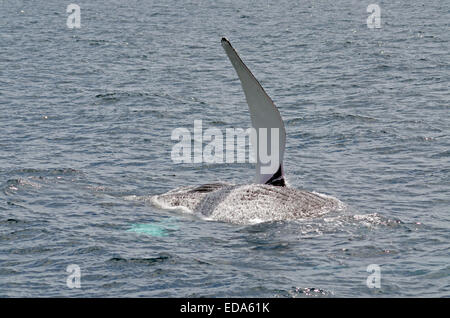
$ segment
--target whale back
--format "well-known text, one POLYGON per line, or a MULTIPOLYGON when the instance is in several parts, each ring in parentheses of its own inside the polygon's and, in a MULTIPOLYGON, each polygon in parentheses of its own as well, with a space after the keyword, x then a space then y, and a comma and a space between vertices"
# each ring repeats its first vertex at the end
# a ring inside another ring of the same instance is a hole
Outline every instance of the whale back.
POLYGON ((280 187, 263 184, 236 185, 225 183, 203 185, 198 187, 184 187, 176 189, 164 194, 153 196, 150 201, 158 207, 166 209, 176 209, 201 216, 207 219, 242 224, 246 224, 282 220, 292 220, 304 218, 319 217, 333 211, 339 210, 344 206, 340 201, 332 197, 312 192, 286 187, 280 187))

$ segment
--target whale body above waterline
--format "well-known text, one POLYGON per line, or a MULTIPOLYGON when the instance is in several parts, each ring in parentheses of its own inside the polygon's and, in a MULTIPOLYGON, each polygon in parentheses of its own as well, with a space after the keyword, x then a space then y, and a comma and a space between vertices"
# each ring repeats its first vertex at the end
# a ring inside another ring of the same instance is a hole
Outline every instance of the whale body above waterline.
POLYGON ((335 198, 321 194, 288 187, 282 187, 263 184, 256 184, 238 185, 223 183, 216 183, 197 186, 180 187, 164 194, 152 196, 151 203, 160 208, 176 210, 197 215, 205 219, 240 224, 251 224, 270 221, 295 220, 322 216, 332 211, 340 211, 345 207, 343 203, 335 198))
POLYGON ((278 169, 272 173, 264 172, 264 165, 258 154, 256 164, 256 183, 240 185, 225 183, 214 183, 197 186, 180 187, 163 194, 151 196, 150 201, 156 206, 163 209, 178 210, 196 214, 206 219, 241 224, 249 224, 262 222, 320 217, 333 211, 342 210, 345 206, 342 202, 333 197, 309 191, 296 189, 286 186, 283 165, 286 135, 284 124, 278 109, 257 80, 242 60, 226 38, 222 38, 221 43, 239 78, 244 92, 249 109, 253 128, 258 132, 261 128, 269 130, 274 129, 279 130, 278 139, 271 143, 271 138, 267 138, 267 144, 265 149, 270 149, 274 144, 278 146, 279 162, 278 169))

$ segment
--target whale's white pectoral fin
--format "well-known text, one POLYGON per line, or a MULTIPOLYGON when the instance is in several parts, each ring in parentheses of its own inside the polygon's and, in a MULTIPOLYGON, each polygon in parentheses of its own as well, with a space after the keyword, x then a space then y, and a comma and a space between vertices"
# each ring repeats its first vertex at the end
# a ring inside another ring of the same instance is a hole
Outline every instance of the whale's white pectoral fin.
POLYGON ((283 167, 283 161, 285 146, 286 135, 283 121, 279 112, 272 100, 266 93, 261 85, 241 59, 230 43, 226 38, 222 38, 221 42, 224 49, 233 66, 237 73, 242 85, 250 112, 252 124, 256 131, 257 135, 257 145, 253 145, 257 151, 257 159, 256 170, 257 183, 285 186, 283 167))

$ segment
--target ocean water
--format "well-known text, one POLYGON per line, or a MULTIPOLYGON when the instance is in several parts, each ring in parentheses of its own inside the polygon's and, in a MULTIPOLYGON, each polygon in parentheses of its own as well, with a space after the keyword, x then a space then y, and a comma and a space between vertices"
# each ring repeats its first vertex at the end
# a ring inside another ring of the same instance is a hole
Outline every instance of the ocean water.
POLYGON ((0 0, 0 297, 446 297, 450 296, 450 91, 450 3, 446 1, 379 1, 381 28, 367 28, 367 2, 352 0, 336 1, 117 1, 72 1, 80 6, 81 28, 67 28, 67 3, 0 0), (276 103, 288 129, 285 168, 290 186, 334 196, 346 204, 347 210, 312 219, 242 225, 209 221, 177 211, 160 210, 141 198, 166 192, 177 187, 215 182, 250 183, 255 175, 251 164, 176 164, 171 161, 172 131, 179 127, 193 129, 193 120, 202 120, 205 128, 250 127, 250 119, 241 86, 220 44, 221 36, 227 37, 276 103), (79 267, 81 288, 72 288, 72 273, 66 271, 70 264, 79 267), (368 284, 376 274, 379 287, 368 284), (380 270, 373 273, 370 264, 380 270))

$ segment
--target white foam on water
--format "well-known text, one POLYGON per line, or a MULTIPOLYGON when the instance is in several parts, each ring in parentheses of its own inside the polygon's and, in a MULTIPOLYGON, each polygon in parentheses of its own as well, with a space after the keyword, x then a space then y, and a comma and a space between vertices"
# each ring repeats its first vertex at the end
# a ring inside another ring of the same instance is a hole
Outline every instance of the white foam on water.
POLYGON ((186 206, 172 206, 169 204, 168 204, 161 200, 159 200, 159 196, 155 195, 157 196, 152 196, 149 201, 156 207, 161 209, 173 211, 178 211, 184 213, 190 214, 194 214, 194 211, 190 209, 186 206))

